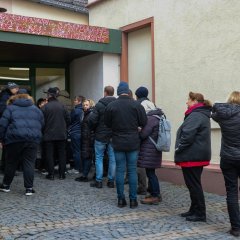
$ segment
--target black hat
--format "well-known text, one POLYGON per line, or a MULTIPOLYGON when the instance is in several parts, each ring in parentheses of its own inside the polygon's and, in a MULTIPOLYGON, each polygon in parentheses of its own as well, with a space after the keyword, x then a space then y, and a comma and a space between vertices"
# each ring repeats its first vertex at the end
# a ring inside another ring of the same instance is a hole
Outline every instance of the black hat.
POLYGON ((148 89, 145 87, 142 86, 140 87, 136 90, 135 95, 139 98, 148 97, 148 89))
POLYGON ((52 96, 55 97, 57 96, 57 89, 55 88, 50 88, 46 91, 48 92, 44 92, 47 93, 47 94, 52 96))

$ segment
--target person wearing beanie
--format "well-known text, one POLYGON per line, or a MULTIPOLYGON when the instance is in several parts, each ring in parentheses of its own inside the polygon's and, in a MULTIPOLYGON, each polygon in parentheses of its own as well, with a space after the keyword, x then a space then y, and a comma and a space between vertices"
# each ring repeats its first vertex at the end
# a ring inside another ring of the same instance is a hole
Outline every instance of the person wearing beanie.
MULTIPOLYGON (((146 113, 154 107, 155 107, 154 103, 151 102, 148 98, 148 94, 149 92, 147 88, 143 86, 142 86, 138 88, 137 89, 135 92, 136 98, 139 103, 143 106, 146 112, 146 113)), ((147 179, 146 172, 144 168, 139 168, 139 166, 137 170, 138 176, 138 186, 137 193, 140 195, 146 195, 147 191, 147 179)))
MULTIPOLYGON (((1 91, 0 96, 0 118, 2 117, 3 113, 7 106, 7 102, 11 96, 16 95, 19 89, 19 87, 16 83, 10 82, 5 86, 5 89, 1 91)), ((4 145, 2 150, 1 165, 1 169, 4 170, 5 166, 5 148, 4 145)))
POLYGON ((117 93, 119 97, 114 101, 108 104, 105 111, 104 118, 104 124, 112 130, 112 146, 113 146, 116 164, 116 182, 118 202, 118 207, 122 208, 127 205, 124 192, 124 178, 126 169, 126 165, 128 172, 130 208, 134 208, 138 206, 137 197, 137 162, 138 154, 140 146, 139 129, 144 127, 147 122, 147 117, 145 111, 143 107, 140 103, 132 99, 129 95, 129 85, 125 82, 120 82, 117 89, 117 93))
POLYGON ((135 91, 135 95, 136 95, 138 99, 145 98, 149 97, 148 96, 148 89, 145 87, 142 86, 140 87, 135 91))

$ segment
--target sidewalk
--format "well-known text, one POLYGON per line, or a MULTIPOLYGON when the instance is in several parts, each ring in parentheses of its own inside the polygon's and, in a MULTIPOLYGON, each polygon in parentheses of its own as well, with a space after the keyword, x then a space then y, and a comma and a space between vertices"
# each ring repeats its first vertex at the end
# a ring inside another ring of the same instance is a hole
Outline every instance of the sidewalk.
MULTIPOLYGON (((149 239, 153 240, 168 239, 179 239, 183 240, 190 239, 237 239, 226 233, 230 227, 225 201, 225 197, 212 194, 205 194, 207 207, 207 223, 195 223, 187 222, 178 215, 188 209, 189 196, 186 187, 176 186, 165 182, 161 184, 163 202, 156 206, 152 206, 139 204, 139 208, 131 209, 128 207, 121 209, 116 206, 116 189, 108 189, 105 184, 103 189, 90 188, 88 183, 80 183, 73 180, 76 175, 67 175, 67 179, 63 181, 57 179, 53 181, 46 180, 44 176, 36 173, 35 180, 35 186, 36 194, 28 197, 24 195, 22 174, 16 176, 12 185, 11 191, 7 193, 0 192, 0 239, 41 239, 46 240, 56 239, 97 240, 124 239, 135 240, 140 239, 144 240, 149 239)), ((0 174, 0 183, 4 177, 0 174)))

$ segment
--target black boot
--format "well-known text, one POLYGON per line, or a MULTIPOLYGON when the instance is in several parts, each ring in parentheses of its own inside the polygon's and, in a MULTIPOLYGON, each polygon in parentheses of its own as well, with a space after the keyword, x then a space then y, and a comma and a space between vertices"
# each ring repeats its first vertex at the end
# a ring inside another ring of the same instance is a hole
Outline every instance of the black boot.
POLYGON ((124 199, 119 199, 118 202, 118 207, 121 208, 125 207, 127 204, 126 200, 124 199))
POLYGON ((92 183, 90 183, 90 187, 102 188, 102 182, 96 181, 92 183))
POLYGON ((206 222, 206 216, 202 215, 204 216, 193 215, 191 216, 186 217, 186 221, 197 222, 206 222))
POLYGON ((189 210, 190 211, 185 212, 180 214, 181 217, 186 217, 194 215, 194 212, 189 210))
POLYGON ((139 205, 138 204, 137 200, 135 200, 131 199, 130 202, 130 208, 135 208, 139 205))

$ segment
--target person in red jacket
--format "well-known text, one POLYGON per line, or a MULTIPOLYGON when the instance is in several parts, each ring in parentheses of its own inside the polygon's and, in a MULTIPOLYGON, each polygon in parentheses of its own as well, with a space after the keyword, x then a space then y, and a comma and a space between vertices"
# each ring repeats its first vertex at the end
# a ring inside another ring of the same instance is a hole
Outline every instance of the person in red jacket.
POLYGON ((184 179, 190 193, 191 203, 190 209, 186 212, 181 214, 182 217, 186 217, 186 221, 206 221, 206 212, 205 201, 202 187, 201 182, 201 178, 203 167, 209 165, 211 157, 211 140, 210 136, 211 134, 210 127, 211 105, 209 101, 204 99, 204 96, 200 93, 196 93, 190 92, 188 99, 186 103, 188 108, 185 114, 184 122, 182 124, 179 128, 177 132, 176 142, 175 147, 175 163, 182 168, 184 179))

